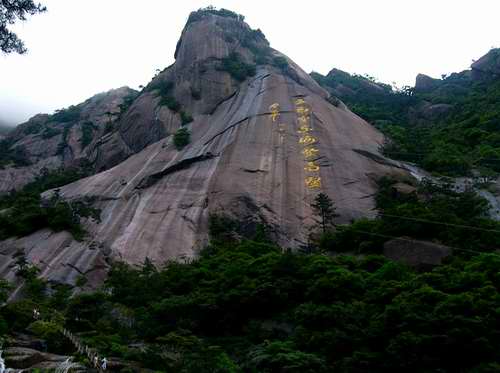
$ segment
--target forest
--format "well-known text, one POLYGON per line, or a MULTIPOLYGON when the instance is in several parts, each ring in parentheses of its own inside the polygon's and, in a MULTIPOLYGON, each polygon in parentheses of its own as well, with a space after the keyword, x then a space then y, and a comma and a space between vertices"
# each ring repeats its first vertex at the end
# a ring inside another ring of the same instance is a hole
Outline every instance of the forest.
MULTIPOLYGON (((71 330, 102 353, 159 372, 424 372, 494 372, 499 370, 500 316, 500 255, 491 249, 498 246, 500 226, 485 216, 486 203, 471 191, 453 192, 447 185, 419 184, 411 195, 396 193, 394 179, 380 180, 377 202, 382 212, 378 219, 359 222, 320 233, 316 246, 301 252, 293 252, 272 243, 268 228, 260 227, 251 238, 239 235, 239 223, 223 216, 211 216, 211 244, 202 250, 198 258, 155 266, 148 259, 140 268, 114 261, 106 282, 99 291, 72 294, 84 281, 75 287, 48 283, 37 276, 37 270, 19 253, 16 263, 16 273, 23 286, 24 299, 5 305, 0 311, 0 333, 9 335, 27 330, 46 340, 50 351, 70 354, 71 348, 61 335, 62 327, 71 330), (418 270, 381 256, 384 242, 396 235, 444 242, 454 247, 453 255, 441 265, 425 270, 418 270), (422 222, 395 220, 396 216, 419 216, 422 222), (33 320, 32 309, 40 309, 41 319, 33 320), (468 230, 464 226, 486 228, 468 230)), ((2 280, 2 298, 6 299, 10 286, 2 280)), ((316 231, 323 232, 319 223, 316 231)))

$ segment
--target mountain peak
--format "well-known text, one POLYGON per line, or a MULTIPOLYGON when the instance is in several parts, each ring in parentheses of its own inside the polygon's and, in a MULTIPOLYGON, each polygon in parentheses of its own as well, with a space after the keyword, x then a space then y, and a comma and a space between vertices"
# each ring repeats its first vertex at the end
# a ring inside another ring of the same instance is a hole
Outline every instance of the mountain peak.
POLYGON ((213 8, 205 8, 191 13, 185 26, 176 48, 175 57, 177 62, 181 64, 192 64, 212 58, 224 58, 233 53, 239 53, 246 63, 254 62, 258 54, 264 54, 269 47, 269 43, 261 31, 251 29, 249 25, 244 22, 244 16, 225 9, 216 10, 213 8))

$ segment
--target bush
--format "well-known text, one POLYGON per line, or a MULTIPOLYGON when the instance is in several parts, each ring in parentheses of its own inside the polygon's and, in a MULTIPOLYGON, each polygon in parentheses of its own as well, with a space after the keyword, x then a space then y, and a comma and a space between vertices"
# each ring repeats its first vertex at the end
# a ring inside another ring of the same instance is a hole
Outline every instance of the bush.
POLYGON ((236 53, 232 53, 227 57, 223 58, 219 67, 219 70, 228 72, 235 80, 239 81, 243 81, 248 77, 254 76, 256 73, 256 66, 248 64, 242 61, 240 55, 236 53))
POLYGON ((173 140, 174 146, 175 146, 177 150, 181 150, 190 143, 190 132, 185 128, 180 128, 174 135, 173 140))
POLYGON ((15 236, 24 236, 43 228, 50 228, 56 231, 67 230, 77 239, 82 239, 85 233, 80 224, 80 217, 90 217, 98 220, 99 211, 88 207, 87 201, 74 202, 70 204, 60 199, 57 192, 43 207, 40 195, 43 191, 64 185, 84 177, 87 175, 86 171, 80 169, 60 170, 44 173, 33 182, 27 185, 23 189, 0 198, 0 208, 8 211, 0 215, 0 239, 15 236))
POLYGON ((273 65, 280 69, 280 70, 284 70, 289 66, 288 62, 286 58, 281 56, 279 56, 273 58, 273 65))
POLYGON ((189 114, 183 111, 181 111, 180 114, 181 120, 181 124, 184 125, 185 125, 193 121, 193 117, 189 114))
POLYGON ((71 106, 67 108, 66 109, 56 110, 55 114, 54 114, 49 117, 49 121, 53 122, 64 123, 74 122, 78 120, 79 120, 81 113, 82 108, 79 106, 71 106))
POLYGON ((45 321, 39 320, 30 324, 27 330, 34 334, 36 336, 46 341, 49 350, 55 353, 57 352, 61 352, 66 344, 66 338, 62 335, 61 330, 61 326, 51 321, 45 321))

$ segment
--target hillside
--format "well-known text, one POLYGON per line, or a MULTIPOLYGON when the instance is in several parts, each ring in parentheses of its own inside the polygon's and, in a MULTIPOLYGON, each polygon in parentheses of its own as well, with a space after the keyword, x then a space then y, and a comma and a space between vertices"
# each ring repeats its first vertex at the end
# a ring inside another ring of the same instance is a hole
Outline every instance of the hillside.
POLYGON ((458 73, 453 73, 440 79, 435 79, 421 74, 417 76, 415 86, 396 91, 389 86, 359 75, 353 75, 334 69, 326 77, 313 72, 312 76, 335 96, 342 100, 356 113, 384 132, 391 140, 385 148, 385 154, 394 158, 415 163, 430 171, 452 176, 469 175, 476 173, 486 176, 496 175, 500 169, 500 150, 498 134, 500 119, 500 76, 498 72, 500 64, 500 49, 493 49, 471 65, 471 69, 458 73))

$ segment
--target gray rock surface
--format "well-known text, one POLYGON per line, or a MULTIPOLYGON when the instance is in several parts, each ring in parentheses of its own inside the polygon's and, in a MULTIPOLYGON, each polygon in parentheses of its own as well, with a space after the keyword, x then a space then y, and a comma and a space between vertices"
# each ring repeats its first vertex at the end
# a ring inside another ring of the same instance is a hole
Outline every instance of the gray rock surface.
POLYGON ((109 130, 108 126, 113 127, 112 122, 118 120, 120 116, 120 107, 128 96, 137 94, 127 86, 104 93, 98 94, 77 106, 79 113, 72 121, 62 122, 56 117, 43 114, 36 115, 26 123, 20 125, 5 138, 10 142, 9 150, 20 154, 28 165, 22 166, 8 165, 0 169, 0 194, 13 190, 19 189, 39 176, 44 169, 50 170, 87 164, 97 170, 108 168, 123 160, 132 152, 121 139, 118 132, 106 135, 109 130), (88 145, 83 142, 83 129, 86 125, 90 129, 91 137, 88 145))
POLYGON ((385 242, 384 247, 383 254, 391 260, 395 260, 416 268, 425 270, 441 264, 443 260, 452 254, 452 249, 446 246, 430 242, 410 239, 404 237, 399 239, 395 239, 385 242))
MULTIPOLYGON (((67 356, 58 355, 49 353, 42 352, 33 349, 21 347, 12 347, 5 349, 4 354, 6 365, 11 369, 20 369, 23 371, 30 371, 36 369, 45 369, 50 371, 54 371, 63 365, 68 358, 67 356)), ((81 372, 85 371, 85 367, 79 364, 72 363, 72 372, 81 372)))
MULTIPOLYGON (((41 265, 43 275, 56 281, 73 283, 82 273, 97 283, 105 277, 107 257, 138 265, 148 258, 159 264, 168 260, 195 257, 208 241, 208 222, 210 214, 222 213, 238 219, 267 225, 273 238, 283 247, 298 248, 306 243, 310 228, 317 221, 309 205, 319 191, 331 195, 338 209, 340 223, 364 216, 374 216, 375 179, 384 175, 407 174, 401 165, 382 156, 379 151, 384 139, 381 133, 342 105, 336 107, 326 101, 329 94, 285 55, 269 49, 270 58, 281 57, 289 62, 285 69, 269 63, 259 65, 254 76, 240 83, 220 68, 220 60, 236 51, 245 63, 253 64, 256 57, 239 36, 255 35, 253 48, 269 48, 264 38, 251 31, 247 25, 235 19, 212 15, 187 25, 178 46, 176 62, 155 77, 117 122, 117 132, 99 139, 98 151, 108 150, 110 154, 93 156, 97 159, 112 159, 118 163, 111 168, 104 162, 104 171, 61 188, 61 196, 70 201, 92 196, 95 207, 101 209, 101 223, 90 221, 84 223, 89 235, 84 242, 76 242, 66 233, 38 232, 32 236, 0 242, 7 263, 14 247, 25 248, 30 258, 41 265), (302 97, 310 111, 309 123, 319 152, 315 161, 320 167, 321 188, 311 190, 304 181, 310 175, 302 152, 296 103, 302 97), (185 127, 191 132, 191 143, 180 152, 172 145, 172 133, 180 127, 180 115, 161 105, 153 87, 173 82, 172 93, 183 109, 195 119, 185 127), (272 104, 279 104, 279 118, 273 121, 270 110, 272 104), (127 158, 118 164, 123 154, 133 154, 127 158), (193 97, 193 89, 199 93, 199 100, 193 97)), ((0 275, 14 278, 7 264, 0 267, 0 275)), ((52 192, 46 192, 43 198, 49 198, 52 192)))
POLYGON ((418 74, 416 78, 415 86, 415 90, 422 93, 429 92, 435 89, 441 84, 441 80, 430 77, 424 74, 418 74))
POLYGON ((480 80, 490 80, 498 78, 500 75, 500 48, 492 49, 485 55, 471 65, 473 79, 480 80))

